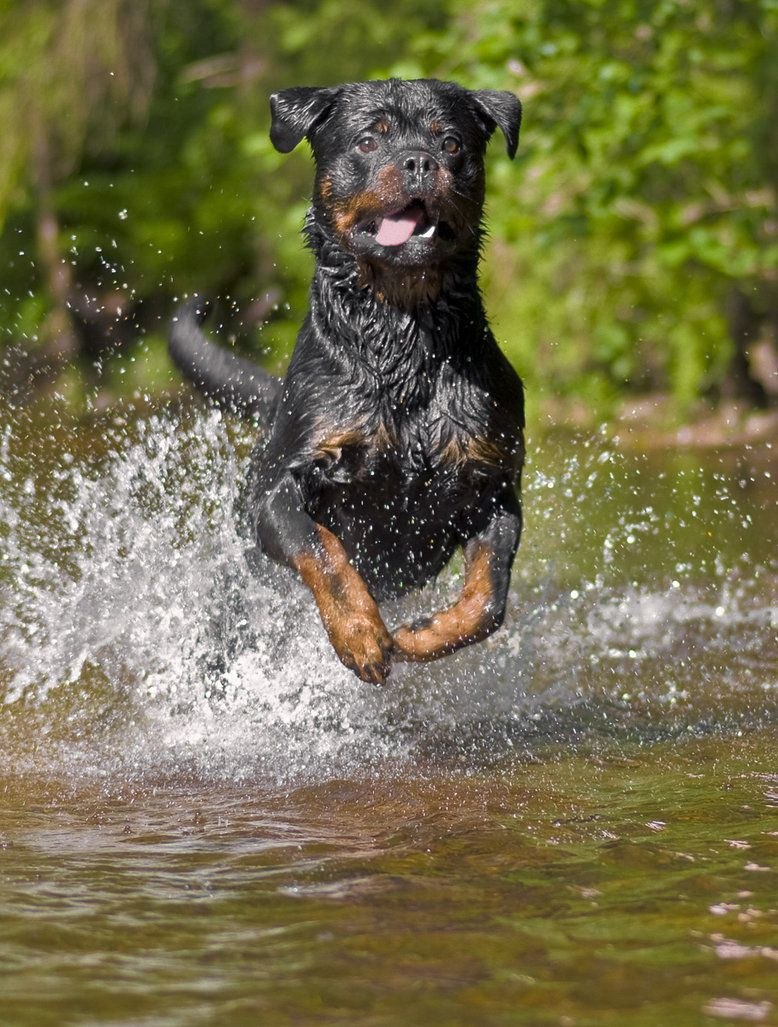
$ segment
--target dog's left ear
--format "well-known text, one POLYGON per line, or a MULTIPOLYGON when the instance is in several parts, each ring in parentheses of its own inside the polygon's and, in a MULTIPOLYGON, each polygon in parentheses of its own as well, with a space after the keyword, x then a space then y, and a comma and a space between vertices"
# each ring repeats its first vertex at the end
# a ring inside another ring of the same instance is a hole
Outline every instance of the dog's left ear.
POLYGON ((515 156, 518 145, 522 111, 520 102, 516 96, 508 91, 488 90, 470 91, 477 112, 484 121, 487 131, 487 139, 498 126, 505 136, 508 154, 511 159, 515 156))
POLYGON ((271 141, 277 150, 284 153, 291 152, 328 115, 340 91, 336 88, 308 87, 295 87, 271 94, 270 103, 272 119, 270 134, 271 141))

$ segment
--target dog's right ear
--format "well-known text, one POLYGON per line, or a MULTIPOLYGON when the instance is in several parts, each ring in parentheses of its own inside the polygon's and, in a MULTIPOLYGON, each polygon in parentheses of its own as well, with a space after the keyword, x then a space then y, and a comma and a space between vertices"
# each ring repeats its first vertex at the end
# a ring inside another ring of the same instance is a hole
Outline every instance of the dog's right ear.
POLYGON ((286 153, 294 149, 304 137, 309 137, 314 128, 325 119, 333 107, 339 91, 337 88, 312 87, 295 87, 271 94, 270 105, 272 118, 270 137, 275 148, 281 152, 286 153))

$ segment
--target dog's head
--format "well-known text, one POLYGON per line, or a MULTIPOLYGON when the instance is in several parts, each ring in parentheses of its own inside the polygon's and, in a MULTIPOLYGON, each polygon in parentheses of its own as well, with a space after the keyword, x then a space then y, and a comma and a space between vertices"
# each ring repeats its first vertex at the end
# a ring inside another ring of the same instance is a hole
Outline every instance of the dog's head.
POLYGON ((516 153, 521 116, 520 103, 512 93, 490 90, 470 91, 455 84, 433 80, 387 80, 323 88, 302 87, 285 90, 271 96, 271 140, 280 152, 290 152, 304 137, 310 141, 316 163, 313 210, 317 223, 344 249, 371 264, 387 267, 435 267, 455 255, 478 250, 484 193, 483 159, 486 145, 496 127, 504 133, 510 157, 516 153))

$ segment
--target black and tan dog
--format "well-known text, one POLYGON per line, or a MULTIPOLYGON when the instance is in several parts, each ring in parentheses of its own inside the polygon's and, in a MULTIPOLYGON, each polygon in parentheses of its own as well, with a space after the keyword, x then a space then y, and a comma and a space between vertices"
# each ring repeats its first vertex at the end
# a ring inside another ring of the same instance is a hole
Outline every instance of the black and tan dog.
POLYGON ((473 91, 435 80, 389 80, 322 88, 290 88, 271 97, 271 141, 285 153, 307 137, 317 164, 314 193, 304 232, 316 260, 309 309, 283 382, 211 344, 200 331, 201 315, 194 300, 180 310, 171 330, 171 352, 181 371, 216 401, 268 421, 269 430, 252 456, 245 498, 245 522, 254 545, 297 572, 313 594, 328 636, 341 661, 365 681, 383 682, 393 661, 430 661, 489 636, 503 621, 511 567, 522 529, 518 492, 523 456, 523 398, 521 382, 496 345, 483 308, 477 282, 484 194, 484 150, 496 126, 504 133, 510 157, 517 147, 521 111, 518 100, 507 91, 473 91), (420 586, 438 574, 458 547, 464 548, 465 578, 459 601, 426 620, 388 631, 377 602, 420 586))

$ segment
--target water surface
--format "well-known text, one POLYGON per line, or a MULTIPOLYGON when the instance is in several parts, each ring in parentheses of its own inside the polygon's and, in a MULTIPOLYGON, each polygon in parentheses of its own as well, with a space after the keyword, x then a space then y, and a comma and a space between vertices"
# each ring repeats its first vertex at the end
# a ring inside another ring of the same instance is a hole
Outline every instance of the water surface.
MULTIPOLYGON (((231 513, 252 433, 211 413, 174 409, 115 414, 87 425, 7 415, 0 442, 0 1022, 12 1024, 438 1024, 685 1025, 778 1021, 778 645, 775 454, 769 444, 723 452, 619 454, 606 435, 533 439, 525 487, 526 524, 507 625, 493 640, 427 668, 400 667, 383 689, 359 683, 333 657, 305 592, 270 564, 249 575, 231 513)), ((439 584, 386 614, 390 623, 445 602, 459 584, 456 566, 439 584)))

